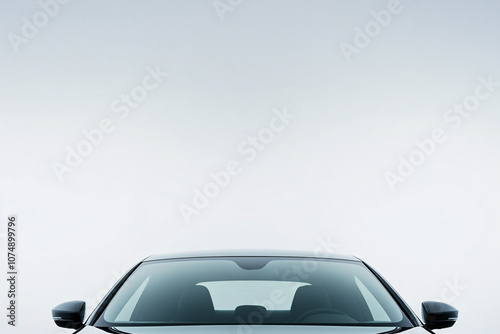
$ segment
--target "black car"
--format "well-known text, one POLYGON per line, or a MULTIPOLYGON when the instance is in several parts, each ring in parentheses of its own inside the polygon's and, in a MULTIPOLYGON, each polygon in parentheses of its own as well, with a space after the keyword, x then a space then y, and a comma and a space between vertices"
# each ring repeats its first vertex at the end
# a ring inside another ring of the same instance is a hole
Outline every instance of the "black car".
POLYGON ((387 282, 373 269, 358 258, 351 256, 322 256, 300 252, 254 251, 226 251, 165 255, 148 257, 133 268, 113 287, 84 323, 85 301, 73 301, 61 304, 52 310, 53 319, 59 327, 77 329, 80 334, 119 333, 128 334, 185 333, 261 334, 272 333, 347 333, 351 334, 392 333, 404 332, 409 334, 430 333, 434 330, 452 326, 457 319, 458 311, 450 305, 438 302, 422 302, 422 322, 387 282))

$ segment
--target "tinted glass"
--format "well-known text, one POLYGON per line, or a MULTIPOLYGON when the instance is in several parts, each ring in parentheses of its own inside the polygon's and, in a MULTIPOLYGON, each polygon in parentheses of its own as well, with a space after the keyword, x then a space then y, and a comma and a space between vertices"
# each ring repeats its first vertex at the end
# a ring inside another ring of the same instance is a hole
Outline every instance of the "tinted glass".
POLYGON ((245 257, 208 258, 156 261, 142 264, 127 280, 112 299, 98 321, 101 325, 116 326, 225 324, 240 324, 244 323, 259 324, 332 325, 409 326, 408 321, 393 298, 378 280, 362 263, 351 261, 293 258, 245 257))

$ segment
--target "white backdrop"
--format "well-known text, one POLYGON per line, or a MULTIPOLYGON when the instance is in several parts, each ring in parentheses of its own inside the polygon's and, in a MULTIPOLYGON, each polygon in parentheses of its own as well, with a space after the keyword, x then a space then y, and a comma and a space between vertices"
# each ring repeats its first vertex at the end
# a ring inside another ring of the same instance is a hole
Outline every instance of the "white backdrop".
POLYGON ((493 333, 499 291, 495 256, 499 256, 498 233, 500 83, 499 6, 497 1, 284 1, 207 0, 187 1, 5 1, 0 1, 1 25, 0 174, 0 267, 7 276, 7 223, 9 215, 18 215, 18 327, 7 326, 7 280, 0 282, 1 333, 64 333, 51 321, 50 308, 67 300, 84 299, 91 309, 126 269, 150 254, 201 249, 251 248, 316 250, 355 254, 370 263, 390 281, 419 315, 422 300, 445 300, 461 310, 458 324, 442 333, 493 333))

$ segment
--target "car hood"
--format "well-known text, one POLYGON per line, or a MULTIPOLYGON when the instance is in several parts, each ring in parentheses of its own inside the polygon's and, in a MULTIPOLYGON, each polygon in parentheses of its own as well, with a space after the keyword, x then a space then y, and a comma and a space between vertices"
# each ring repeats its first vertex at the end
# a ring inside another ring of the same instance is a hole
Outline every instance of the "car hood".
POLYGON ((201 326, 173 326, 143 327, 116 327, 105 331, 89 326, 82 329, 78 334, 103 334, 107 332, 125 334, 197 334, 201 333, 206 334, 299 334, 305 333, 330 334, 367 334, 398 333, 403 332, 406 334, 428 334, 429 332, 420 327, 410 329, 401 331, 401 329, 394 327, 376 327, 330 326, 307 326, 285 325, 217 325, 201 326))

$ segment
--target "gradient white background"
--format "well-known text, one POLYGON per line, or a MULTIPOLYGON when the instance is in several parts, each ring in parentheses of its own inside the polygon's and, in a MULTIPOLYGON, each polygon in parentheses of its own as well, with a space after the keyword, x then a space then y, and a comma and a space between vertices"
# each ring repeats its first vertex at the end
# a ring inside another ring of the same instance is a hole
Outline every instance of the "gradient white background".
MULTIPOLYGON (((497 1, 401 1, 402 11, 348 63, 339 46, 343 42, 353 44, 355 30, 374 20, 370 11, 387 9, 388 1, 254 1, 243 1, 220 19, 210 0, 184 1, 70 1, 15 53, 8 34, 22 34, 23 16, 29 20, 42 9, 37 1, 0 1, 0 64, 0 164, 0 267, 6 273, 5 233, 8 214, 19 216, 19 311, 17 329, 6 325, 5 306, 1 306, 1 333, 65 333, 51 321, 50 308, 66 300, 81 299, 94 303, 126 269, 150 254, 199 249, 255 248, 313 250, 325 240, 333 241, 337 252, 355 254, 370 263, 390 281, 420 316, 420 302, 447 297, 461 312, 456 326, 441 333, 494 333, 500 295, 496 286, 500 278, 497 268, 500 172, 499 87, 456 130, 443 117, 446 111, 475 92, 479 76, 500 82, 500 6, 497 1), (210 182, 209 173, 219 171, 232 159, 241 162, 242 172, 188 225, 178 211, 181 204, 191 204, 195 190, 210 182), (417 147, 413 141, 427 139, 436 126, 445 130, 447 137, 415 172, 391 192, 383 173, 397 170, 400 155, 407 157, 417 147), (112 118, 116 128, 60 183, 52 166, 54 162, 64 163, 68 146, 74 148, 84 137, 81 131, 95 129, 103 118, 112 118), (111 103, 143 81, 147 67, 159 67, 171 75, 123 120, 111 110, 111 103), (275 110, 284 108, 295 117, 251 163, 236 151, 241 143, 268 126, 275 110), (458 293, 451 293, 449 282, 462 286, 458 293)), ((6 305, 7 281, 0 282, 0 305, 6 305)))

